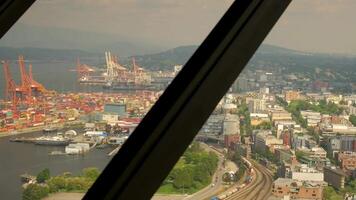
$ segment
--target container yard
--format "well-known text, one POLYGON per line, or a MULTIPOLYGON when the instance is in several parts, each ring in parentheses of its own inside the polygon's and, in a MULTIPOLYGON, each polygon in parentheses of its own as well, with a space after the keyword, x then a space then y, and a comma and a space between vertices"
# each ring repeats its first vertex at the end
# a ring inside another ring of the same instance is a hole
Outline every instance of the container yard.
MULTIPOLYGON (((125 131, 131 131, 159 97, 160 92, 156 91, 136 90, 128 92, 112 93, 105 93, 101 92, 91 93, 59 93, 49 90, 43 85, 35 80, 35 78, 32 74, 32 64, 26 66, 24 57, 19 55, 18 62, 18 66, 21 76, 20 80, 15 81, 10 72, 11 67, 8 61, 2 61, 4 73, 5 90, 4 99, 0 101, 0 136, 10 135, 43 130, 45 132, 55 132, 60 129, 73 126, 83 126, 85 122, 96 121, 102 121, 104 125, 116 126, 125 131), (122 111, 110 110, 110 105, 113 107, 122 107, 122 111)), ((108 52, 106 54, 106 61, 110 69, 104 74, 104 79, 115 86, 115 82, 125 80, 129 82, 141 84, 149 83, 149 78, 142 68, 137 66, 133 59, 133 70, 125 70, 117 64, 117 59, 108 52), (117 69, 121 70, 122 74, 118 74, 117 69)), ((93 71, 89 66, 82 64, 78 61, 78 79, 83 80, 93 71)))

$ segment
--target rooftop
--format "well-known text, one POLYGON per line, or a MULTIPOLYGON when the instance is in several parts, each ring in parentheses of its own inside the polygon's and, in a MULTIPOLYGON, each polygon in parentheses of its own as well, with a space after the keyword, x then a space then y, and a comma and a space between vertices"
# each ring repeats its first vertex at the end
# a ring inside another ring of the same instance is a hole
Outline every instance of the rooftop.
POLYGON ((324 171, 327 170, 331 171, 341 176, 346 176, 344 177, 348 176, 339 168, 325 167, 324 166, 324 171))

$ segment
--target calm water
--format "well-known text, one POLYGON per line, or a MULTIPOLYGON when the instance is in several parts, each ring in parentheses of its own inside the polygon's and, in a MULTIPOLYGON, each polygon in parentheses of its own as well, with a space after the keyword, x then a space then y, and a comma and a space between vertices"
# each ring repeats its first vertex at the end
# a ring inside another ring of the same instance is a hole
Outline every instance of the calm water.
MULTIPOLYGON (((49 156, 48 153, 57 150, 64 151, 64 147, 55 147, 41 146, 29 144, 9 142, 10 137, 0 138, 0 200, 12 200, 21 199, 22 190, 21 186, 20 177, 21 174, 27 173, 36 175, 39 172, 45 168, 49 168, 52 175, 56 175, 65 172, 71 172, 74 174, 79 174, 83 168, 90 167, 96 167, 102 170, 112 158, 107 156, 107 153, 111 150, 110 148, 104 149, 94 149, 84 156, 49 156)), ((39 135, 42 133, 32 133, 25 136, 39 135)))

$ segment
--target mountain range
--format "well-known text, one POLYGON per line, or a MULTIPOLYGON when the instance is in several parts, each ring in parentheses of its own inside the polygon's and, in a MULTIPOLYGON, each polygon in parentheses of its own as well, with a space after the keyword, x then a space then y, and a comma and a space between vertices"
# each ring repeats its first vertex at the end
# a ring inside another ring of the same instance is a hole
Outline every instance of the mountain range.
POLYGON ((89 31, 83 31, 65 28, 30 26, 20 23, 16 23, 0 41, 0 46, 5 47, 10 47, 19 48, 28 47, 46 49, 66 49, 71 50, 84 49, 89 52, 94 53, 102 52, 110 50, 122 56, 127 56, 137 54, 145 54, 156 53, 168 48, 167 46, 152 44, 146 41, 142 41, 134 38, 130 38, 120 35, 114 35, 89 31))
MULTIPOLYGON (((268 66, 283 67, 296 72, 306 72, 313 73, 316 68, 338 71, 355 71, 356 63, 356 57, 352 56, 303 52, 267 44, 262 44, 250 61, 248 67, 251 69, 257 69, 268 66)), ((0 60, 14 60, 20 54, 24 55, 26 59, 33 60, 60 60, 69 61, 74 63, 77 57, 81 58, 85 62, 91 65, 103 66, 104 62, 104 51, 94 51, 71 49, 62 49, 40 48, 29 47, 27 48, 3 47, 0 46, 0 60)), ((192 45, 188 46, 181 46, 157 53, 140 54, 136 51, 128 56, 124 56, 116 51, 112 51, 113 54, 118 55, 121 63, 125 65, 130 65, 131 57, 135 57, 138 64, 143 67, 152 70, 172 70, 174 65, 184 65, 198 47, 197 45, 192 45)))

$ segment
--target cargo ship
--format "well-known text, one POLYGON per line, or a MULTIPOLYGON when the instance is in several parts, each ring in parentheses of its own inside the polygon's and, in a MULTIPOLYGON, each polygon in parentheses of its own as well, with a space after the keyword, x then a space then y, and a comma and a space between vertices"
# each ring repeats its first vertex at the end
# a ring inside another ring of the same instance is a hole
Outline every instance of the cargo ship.
POLYGON ((70 143, 70 139, 63 137, 58 136, 55 136, 51 137, 40 137, 35 139, 34 142, 36 145, 40 145, 57 146, 66 146, 70 143))

